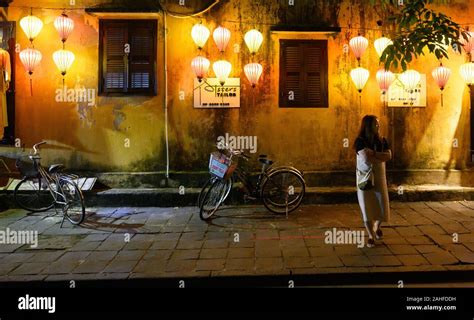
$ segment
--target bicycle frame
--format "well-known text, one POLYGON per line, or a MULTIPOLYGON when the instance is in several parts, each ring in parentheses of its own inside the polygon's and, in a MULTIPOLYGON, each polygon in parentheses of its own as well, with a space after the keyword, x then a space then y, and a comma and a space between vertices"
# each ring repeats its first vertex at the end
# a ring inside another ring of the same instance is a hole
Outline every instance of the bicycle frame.
POLYGON ((49 191, 54 199, 56 204, 67 205, 66 199, 64 197, 62 188, 60 182, 61 177, 57 174, 50 174, 43 168, 39 162, 40 158, 33 158, 34 163, 35 167, 38 171, 42 181, 46 182, 49 191), (57 192, 53 187, 53 182, 57 187, 57 192), (61 199, 62 197, 62 201, 60 201, 61 199))

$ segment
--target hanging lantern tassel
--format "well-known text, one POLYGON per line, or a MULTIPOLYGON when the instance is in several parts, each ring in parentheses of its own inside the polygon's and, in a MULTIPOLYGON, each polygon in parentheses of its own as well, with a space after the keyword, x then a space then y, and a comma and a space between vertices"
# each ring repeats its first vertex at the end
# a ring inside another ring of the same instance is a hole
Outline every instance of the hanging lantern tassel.
POLYGON ((439 66, 433 70, 432 75, 435 80, 441 91, 441 106, 443 106, 444 105, 443 100, 443 91, 448 81, 451 74, 451 70, 449 68, 445 67, 440 62, 440 66, 439 66))

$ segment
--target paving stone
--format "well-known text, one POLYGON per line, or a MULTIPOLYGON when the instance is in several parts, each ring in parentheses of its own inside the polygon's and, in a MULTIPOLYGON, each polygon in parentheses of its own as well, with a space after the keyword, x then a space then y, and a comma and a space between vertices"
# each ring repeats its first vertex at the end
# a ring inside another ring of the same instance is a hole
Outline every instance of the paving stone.
POLYGON ((416 227, 414 226, 410 226, 408 227, 397 227, 396 230, 401 236, 407 237, 416 236, 420 236, 424 234, 416 227))
POLYGON ((129 261, 121 260, 114 259, 109 263, 103 271, 105 273, 128 273, 132 271, 137 264, 136 260, 129 261))
POLYGON ((277 270, 282 270, 283 268, 283 260, 281 257, 269 258, 265 258, 258 256, 256 259, 255 264, 256 270, 258 270, 264 272, 271 272, 277 270))
POLYGON ((339 267, 343 267, 344 265, 340 259, 336 256, 328 256, 324 257, 319 257, 313 258, 313 263, 315 267, 322 268, 330 268, 328 267, 334 268, 339 267))
POLYGON ((447 234, 451 235, 454 233, 470 233, 471 231, 463 226, 463 225, 457 222, 449 222, 451 223, 447 223, 440 225, 441 228, 445 230, 447 234))
POLYGON ((225 265, 225 269, 228 270, 242 270, 253 271, 255 264, 255 260, 252 258, 242 258, 238 259, 227 259, 225 265))
POLYGON ((432 242, 429 237, 423 236, 410 236, 405 238, 405 240, 409 243, 413 245, 422 244, 432 244, 432 242))
POLYGON ((436 245, 415 245, 414 247, 418 252, 422 254, 429 253, 441 253, 445 251, 440 247, 436 245))
POLYGON ((177 249, 201 249, 203 245, 203 241, 195 240, 180 240, 177 245, 177 249))
POLYGON ((416 254, 418 253, 416 249, 411 245, 388 245, 389 250, 394 254, 397 255, 401 255, 416 254))
POLYGON ((257 243, 255 250, 257 258, 258 257, 263 257, 261 258, 270 257, 279 257, 283 255, 279 246, 271 245, 259 245, 259 243, 257 243))
POLYGON ((160 275, 164 273, 165 273, 166 267, 169 263, 165 260, 141 260, 139 263, 134 266, 133 273, 137 273, 142 274, 147 276, 147 277, 160 275))
POLYGON ((199 258, 202 259, 225 259, 227 255, 227 249, 220 249, 217 248, 213 249, 202 249, 199 258))
POLYGON ((336 246, 334 247, 336 255, 342 256, 342 255, 346 256, 353 255, 357 256, 360 255, 364 255, 364 251, 363 251, 355 245, 354 245, 350 244, 352 245, 348 245, 336 246))
POLYGON ((393 237, 391 238, 385 237, 380 241, 386 245, 404 244, 409 244, 406 239, 400 236, 399 236, 397 237, 393 237))
POLYGON ((463 245, 461 244, 451 244, 447 245, 442 246, 447 249, 453 256, 463 263, 467 263, 474 264, 474 252, 473 252, 463 245))
POLYGON ((459 262, 458 260, 449 253, 448 252, 444 252, 442 253, 431 253, 423 254, 424 257, 433 265, 442 265, 455 264, 459 262))
POLYGON ((284 258, 284 264, 285 268, 289 269, 300 268, 309 268, 314 266, 313 263, 313 259, 315 258, 305 257, 293 257, 289 258, 284 258))
POLYGON ((11 253, 15 251, 25 245, 23 244, 0 244, 0 253, 11 253))
POLYGON ((324 245, 326 246, 316 247, 309 247, 308 249, 312 257, 319 257, 323 256, 334 255, 335 254, 335 250, 333 246, 331 245, 324 245))
MULTIPOLYGON (((251 240, 242 240, 238 242, 236 242, 232 241, 228 243, 227 242, 223 243, 223 245, 217 247, 227 247, 227 243, 229 248, 254 248, 255 246, 255 241, 251 240)), ((210 246, 208 244, 209 240, 204 243, 204 248, 210 248, 210 246)))
POLYGON ((5 275, 7 274, 22 264, 20 263, 17 262, 13 263, 0 263, 0 275, 5 275))
POLYGON ((81 273, 79 274, 86 273, 98 273, 102 271, 110 262, 109 260, 86 260, 86 261, 78 266, 74 269, 73 269, 72 273, 81 273))
POLYGON ((75 244, 75 245, 68 249, 68 251, 92 251, 97 249, 101 244, 101 242, 99 241, 79 241, 79 242, 75 244))
POLYGON ((115 260, 124 261, 139 261, 145 255, 146 251, 144 250, 122 250, 121 252, 120 250, 114 258, 115 260))
POLYGON ((155 242, 147 249, 153 250, 172 249, 176 248, 177 242, 176 240, 160 240, 156 241, 155 239, 155 242))
POLYGON ((144 256, 143 255, 143 260, 168 260, 173 252, 172 250, 148 250, 144 256))
POLYGON ((364 255, 362 256, 341 256, 339 257, 346 267, 363 267, 372 266, 373 264, 369 259, 369 258, 364 255))
MULTIPOLYGON (((430 237, 435 243, 439 245, 448 244, 452 244, 453 242, 453 236, 449 235, 430 235, 430 237)), ((461 235, 458 237, 461 238, 461 235)))
POLYGON ((228 251, 228 259, 248 258, 254 258, 255 256, 255 249, 253 248, 229 248, 228 251))
POLYGON ((183 260, 194 259, 194 260, 199 258, 200 250, 198 249, 189 249, 185 250, 177 250, 173 251, 171 258, 171 259, 178 260, 183 260))
POLYGON ((374 255, 392 255, 392 253, 385 245, 376 243, 376 246, 371 248, 366 247, 362 248, 361 247, 361 251, 365 253, 365 255, 369 256, 374 255))
POLYGON ((208 271, 223 270, 225 265, 225 259, 209 259, 205 260, 199 260, 196 262, 196 266, 195 270, 198 271, 208 271))
POLYGON ((123 250, 146 250, 152 246, 154 244, 153 241, 150 241, 134 240, 133 239, 123 247, 123 250))
POLYGON ((87 256, 86 260, 91 261, 109 261, 111 260, 117 255, 118 251, 95 251, 97 252, 93 252, 88 256, 87 256))
POLYGON ((1 263, 9 263, 24 262, 30 259, 34 256, 34 253, 28 252, 29 253, 21 252, 22 253, 17 252, 15 253, 11 253, 4 257, 1 261, 1 263))
POLYGON ((379 255, 377 256, 370 256, 368 257, 371 262, 376 266, 399 266, 403 264, 398 260, 396 256, 392 255, 379 255))
POLYGON ((421 255, 419 254, 410 254, 408 255, 397 255, 397 257, 403 264, 404 265, 409 266, 413 266, 426 265, 430 263, 421 255))
POLYGON ((41 273, 41 271, 45 269, 49 264, 50 263, 40 262, 35 262, 33 263, 23 263, 17 268, 13 270, 10 274, 15 275, 35 275, 41 273))
POLYGON ((26 261, 31 263, 34 262, 53 262, 60 258, 64 253, 64 251, 46 251, 44 252, 38 252, 34 253, 32 257, 31 257, 26 261))
POLYGON ((309 257, 310 254, 309 253, 308 249, 304 246, 301 247, 289 248, 286 247, 282 248, 282 253, 285 258, 298 257, 309 257))

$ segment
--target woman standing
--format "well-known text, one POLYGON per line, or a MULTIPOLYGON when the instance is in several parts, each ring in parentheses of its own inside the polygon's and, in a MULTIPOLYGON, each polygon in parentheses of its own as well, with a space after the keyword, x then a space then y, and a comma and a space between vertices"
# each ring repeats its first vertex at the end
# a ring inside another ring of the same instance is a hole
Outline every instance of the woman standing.
POLYGON ((379 121, 376 116, 370 115, 365 115, 362 121, 359 134, 354 143, 354 148, 357 155, 357 190, 358 200, 361 210, 363 220, 369 236, 367 247, 374 247, 375 243, 374 239, 381 239, 383 235, 381 228, 381 223, 389 221, 390 215, 390 211, 386 175, 385 162, 391 160, 392 154, 386 139, 379 135, 379 121))

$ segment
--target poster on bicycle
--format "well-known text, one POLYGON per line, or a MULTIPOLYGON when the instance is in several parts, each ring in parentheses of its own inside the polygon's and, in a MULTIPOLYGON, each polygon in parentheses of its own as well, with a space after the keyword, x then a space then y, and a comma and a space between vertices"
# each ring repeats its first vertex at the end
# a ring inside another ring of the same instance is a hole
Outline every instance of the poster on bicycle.
POLYGON ((240 78, 228 78, 223 86, 219 82, 217 78, 207 78, 199 82, 196 78, 194 81, 194 108, 240 108, 240 78))

